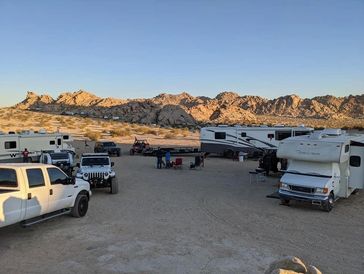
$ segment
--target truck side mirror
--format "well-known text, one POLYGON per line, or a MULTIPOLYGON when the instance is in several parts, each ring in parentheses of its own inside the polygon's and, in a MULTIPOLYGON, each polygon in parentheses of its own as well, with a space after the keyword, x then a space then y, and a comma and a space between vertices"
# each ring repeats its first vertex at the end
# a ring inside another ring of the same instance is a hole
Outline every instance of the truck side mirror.
POLYGON ((68 177, 66 181, 67 186, 68 185, 72 184, 73 186, 75 183, 75 178, 73 177, 68 177))
POLYGON ((80 167, 80 163, 77 163, 76 165, 79 169, 80 167))
POLYGON ((114 162, 111 162, 111 167, 115 166, 114 165, 114 162))

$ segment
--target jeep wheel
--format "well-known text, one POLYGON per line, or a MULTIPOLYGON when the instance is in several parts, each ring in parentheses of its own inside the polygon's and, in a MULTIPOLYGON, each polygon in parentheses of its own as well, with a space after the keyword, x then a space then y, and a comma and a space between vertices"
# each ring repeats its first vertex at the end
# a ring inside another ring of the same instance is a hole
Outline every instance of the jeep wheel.
POLYGON ((87 196, 83 194, 79 194, 76 199, 74 206, 72 209, 71 214, 72 216, 78 218, 83 217, 86 215, 88 208, 88 198, 87 196))
POLYGON ((110 193, 113 194, 119 193, 118 192, 118 181, 116 177, 111 179, 110 188, 110 193))

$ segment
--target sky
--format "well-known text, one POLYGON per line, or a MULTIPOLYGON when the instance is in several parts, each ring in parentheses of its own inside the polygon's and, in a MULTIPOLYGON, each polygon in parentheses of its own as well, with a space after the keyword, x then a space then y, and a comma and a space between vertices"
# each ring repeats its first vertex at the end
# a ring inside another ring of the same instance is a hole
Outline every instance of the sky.
POLYGON ((187 92, 193 95, 214 97, 221 91, 234 91, 242 95, 256 95, 271 98, 293 93, 305 98, 327 94, 339 96, 364 93, 364 0, 257 0, 253 1, 215 0, 146 1, 106 0, 64 0, 60 1, 40 0, 25 1, 9 0, 0 0, 0 106, 11 105, 23 99, 27 91, 34 91, 40 94, 45 93, 57 97, 60 92, 83 89, 102 97, 131 98, 153 97, 162 92, 173 93, 187 92))

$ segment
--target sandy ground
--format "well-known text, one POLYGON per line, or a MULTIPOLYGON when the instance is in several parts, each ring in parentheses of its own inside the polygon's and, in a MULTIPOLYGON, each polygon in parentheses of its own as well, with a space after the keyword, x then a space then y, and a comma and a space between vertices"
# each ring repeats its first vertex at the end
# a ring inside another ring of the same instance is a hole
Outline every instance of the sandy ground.
MULTIPOLYGON (((278 200, 264 197, 274 191, 278 178, 269 178, 264 182, 250 184, 248 171, 256 168, 257 162, 249 161, 241 163, 219 158, 208 158, 203 170, 188 170, 187 165, 190 159, 185 157, 185 168, 181 170, 156 170, 154 158, 124 155, 119 158, 113 158, 119 179, 120 191, 117 195, 110 195, 104 190, 94 190, 87 215, 80 219, 64 216, 24 229, 17 225, 0 229, 0 273, 192 273, 262 273, 271 261, 285 255, 295 255, 318 267, 325 273, 364 273, 364 197, 363 193, 338 202, 332 213, 327 213, 303 204, 296 204, 290 207, 280 206, 278 200)), ((83 147, 83 143, 77 143, 76 147, 83 147)), ((125 152, 129 147, 123 146, 125 152)))

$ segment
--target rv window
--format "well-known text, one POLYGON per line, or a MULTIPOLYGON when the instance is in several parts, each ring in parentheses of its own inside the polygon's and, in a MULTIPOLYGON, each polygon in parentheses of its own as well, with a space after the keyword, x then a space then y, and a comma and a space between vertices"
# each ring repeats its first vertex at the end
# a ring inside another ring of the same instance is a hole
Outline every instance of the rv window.
POLYGON ((307 135, 311 133, 308 131, 295 131, 295 136, 298 136, 307 135))
POLYGON ((55 145, 55 141, 53 140, 51 140, 50 143, 50 145, 55 145))
POLYGON ((215 132, 215 139, 226 139, 226 133, 224 132, 215 132))
POLYGON ((17 145, 16 141, 7 141, 9 142, 5 142, 5 149, 14 149, 18 146, 17 145))
POLYGON ((38 169, 27 169, 26 174, 27 172, 28 183, 30 188, 35 187, 44 186, 45 184, 44 178, 42 170, 37 168, 38 169))
POLYGON ((47 169, 51 184, 53 185, 56 184, 62 184, 66 183, 67 179, 68 179, 67 175, 66 175, 58 169, 56 168, 49 168, 47 169))
POLYGON ((247 136, 246 132, 242 132, 241 135, 241 137, 246 137, 247 136))
POLYGON ((361 157, 357 156, 351 156, 350 159, 350 166, 355 167, 360 167, 361 163, 361 157))
POLYGON ((276 135, 276 140, 281 140, 285 139, 289 137, 291 137, 291 131, 276 131, 275 137, 276 135))
POLYGON ((63 138, 65 140, 69 140, 69 136, 68 135, 64 135, 63 138))
POLYGON ((17 187, 18 185, 17 180, 16 171, 12 169, 0 168, 0 187, 17 187))
POLYGON ((57 139, 57 145, 60 146, 61 144, 61 139, 57 139))
POLYGON ((273 139, 274 138, 274 134, 269 134, 266 136, 270 139, 273 139))
POLYGON ((349 145, 345 145, 345 153, 349 152, 349 145))

